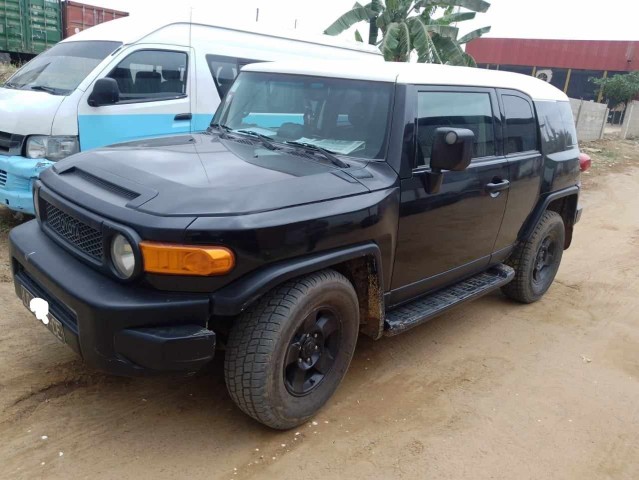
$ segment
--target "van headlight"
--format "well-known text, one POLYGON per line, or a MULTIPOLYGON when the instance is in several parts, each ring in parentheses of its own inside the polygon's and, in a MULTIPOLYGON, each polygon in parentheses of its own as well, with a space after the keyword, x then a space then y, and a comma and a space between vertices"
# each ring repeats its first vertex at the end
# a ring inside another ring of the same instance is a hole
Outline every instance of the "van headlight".
POLYGON ((128 279, 132 277, 136 269, 136 259, 133 247, 127 238, 120 234, 116 234, 113 238, 111 244, 111 259, 114 267, 118 274, 124 279, 128 279))
POLYGON ((79 152, 79 146, 78 137, 74 136, 51 136, 33 135, 28 138, 26 146, 26 157, 34 159, 47 159, 51 161, 57 161, 79 152))

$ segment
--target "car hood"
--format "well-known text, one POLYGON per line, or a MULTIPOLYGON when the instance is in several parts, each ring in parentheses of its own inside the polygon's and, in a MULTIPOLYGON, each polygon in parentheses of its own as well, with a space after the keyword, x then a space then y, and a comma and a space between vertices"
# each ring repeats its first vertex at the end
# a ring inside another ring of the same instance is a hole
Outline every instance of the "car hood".
POLYGON ((0 131, 18 135, 50 135, 53 121, 58 109, 66 97, 42 92, 26 90, 19 90, 0 87, 0 131))
POLYGON ((271 150, 250 139, 221 139, 214 133, 168 137, 128 143, 78 154, 55 165, 52 173, 44 172, 40 177, 60 194, 72 199, 90 191, 97 200, 108 200, 139 211, 160 216, 205 216, 238 215, 267 211, 364 193, 370 190, 355 177, 354 171, 365 169, 366 163, 354 162, 349 169, 338 168, 316 156, 286 149, 271 150))

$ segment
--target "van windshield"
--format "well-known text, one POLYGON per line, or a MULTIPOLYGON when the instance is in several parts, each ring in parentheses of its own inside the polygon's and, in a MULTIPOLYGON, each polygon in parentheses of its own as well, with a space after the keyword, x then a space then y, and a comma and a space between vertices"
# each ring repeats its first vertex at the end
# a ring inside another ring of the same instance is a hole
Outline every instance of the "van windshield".
POLYGON ((82 42, 71 42, 57 44, 49 50, 37 56, 19 70, 4 84, 5 88, 42 91, 56 95, 67 95, 74 91, 93 69, 121 45, 121 42, 101 41, 86 41, 82 42))
POLYGON ((212 124, 230 131, 268 137, 275 142, 311 145, 335 154, 370 159, 384 159, 393 91, 393 84, 379 82, 270 73, 242 72, 219 107, 212 124))

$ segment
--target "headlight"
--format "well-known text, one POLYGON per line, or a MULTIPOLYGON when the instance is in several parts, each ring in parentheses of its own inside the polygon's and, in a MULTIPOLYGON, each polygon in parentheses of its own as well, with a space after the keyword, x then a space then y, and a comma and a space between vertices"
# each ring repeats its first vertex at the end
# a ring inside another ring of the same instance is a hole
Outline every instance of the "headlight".
POLYGON ((79 145, 78 138, 73 136, 45 136, 35 135, 29 137, 27 141, 26 152, 26 157, 34 159, 47 159, 53 161, 57 161, 79 152, 79 145))
POLYGON ((111 245, 111 258, 114 266, 119 275, 120 275, 125 279, 130 279, 135 270, 136 262, 135 255, 131 244, 121 233, 114 236, 111 245))

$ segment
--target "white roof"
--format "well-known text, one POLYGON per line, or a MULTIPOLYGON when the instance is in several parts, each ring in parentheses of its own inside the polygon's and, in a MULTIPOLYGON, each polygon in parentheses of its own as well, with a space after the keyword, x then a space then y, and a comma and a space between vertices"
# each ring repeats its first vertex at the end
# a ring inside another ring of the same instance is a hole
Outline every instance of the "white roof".
POLYGON ((383 62, 378 63, 352 62, 326 62, 310 61, 308 62, 282 62, 260 63, 244 66, 241 71, 252 71, 332 77, 407 84, 468 86, 515 89, 525 93, 535 100, 568 101, 568 97, 560 90, 548 83, 531 76, 507 72, 477 68, 449 66, 436 64, 383 62))
MULTIPOLYGON (((180 25, 187 30, 191 21, 189 14, 178 13, 166 17, 153 15, 148 18, 136 16, 125 17, 100 24, 80 32, 64 40, 64 42, 85 41, 119 41, 125 44, 130 44, 138 42, 166 27, 180 25)), ((382 56, 375 46, 326 35, 317 35, 301 34, 296 30, 280 30, 276 32, 262 27, 258 23, 242 24, 227 22, 214 23, 203 15, 194 15, 191 24, 219 28, 224 30, 258 34, 283 39, 287 39, 314 44, 332 46, 345 49, 373 54, 377 56, 382 56)))

